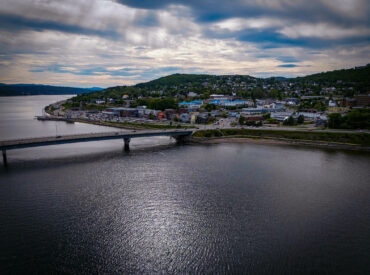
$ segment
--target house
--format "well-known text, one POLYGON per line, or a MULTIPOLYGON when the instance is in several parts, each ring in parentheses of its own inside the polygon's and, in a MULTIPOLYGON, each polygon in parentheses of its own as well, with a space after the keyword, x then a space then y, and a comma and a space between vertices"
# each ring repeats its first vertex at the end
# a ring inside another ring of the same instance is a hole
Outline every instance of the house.
POLYGON ((146 108, 148 107, 146 106, 142 105, 144 106, 137 106, 136 108, 138 112, 138 116, 140 117, 144 117, 146 108))
POLYGON ((116 101, 116 99, 111 98, 107 98, 107 102, 110 103, 115 103, 116 101))
POLYGON ((165 117, 168 119, 172 119, 176 116, 176 112, 177 113, 175 109, 165 109, 164 114, 165 112, 165 117))
POLYGON ((271 104, 271 107, 274 109, 283 109, 284 107, 285 106, 281 103, 275 102, 271 104))
POLYGON ((286 98, 285 100, 285 104, 289 106, 294 106, 298 105, 300 101, 299 100, 298 98, 286 98))
POLYGON ((148 118, 149 117, 157 117, 160 112, 161 111, 150 109, 144 109, 143 114, 143 116, 148 118))
POLYGON ((189 92, 187 95, 187 97, 193 97, 198 96, 198 94, 194 92, 189 92))
POLYGON ((220 94, 213 94, 211 95, 210 96, 210 100, 214 100, 225 101, 229 100, 229 96, 227 96, 220 94))
POLYGON ((190 122, 191 117, 190 114, 186 113, 181 113, 179 116, 180 121, 185 123, 190 122))
POLYGON ((157 115, 158 120, 161 120, 166 118, 165 113, 166 112, 159 112, 157 115))
POLYGON ((197 116, 196 121, 196 122, 201 124, 202 123, 206 123, 208 122, 208 118, 209 118, 207 113, 201 113, 197 116))
POLYGON ((331 100, 330 100, 328 104, 329 107, 336 107, 337 105, 335 101, 331 100))

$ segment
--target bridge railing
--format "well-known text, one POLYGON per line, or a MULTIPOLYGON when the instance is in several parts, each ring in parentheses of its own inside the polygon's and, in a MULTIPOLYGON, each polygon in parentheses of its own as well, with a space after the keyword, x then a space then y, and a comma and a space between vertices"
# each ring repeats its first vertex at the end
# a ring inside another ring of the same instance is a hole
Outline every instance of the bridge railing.
POLYGON ((18 141, 34 139, 38 139, 49 138, 59 136, 69 136, 88 135, 93 135, 102 134, 117 133, 115 132, 122 133, 126 133, 121 130, 121 131, 100 132, 95 132, 77 133, 70 133, 72 134, 66 133, 62 133, 54 135, 44 136, 37 136, 22 138, 16 138, 6 139, 0 140, 0 142, 4 142, 17 140, 18 141))
POLYGON ((15 141, 19 141, 19 142, 23 141, 41 139, 52 138, 56 138, 60 136, 63 137, 69 136, 90 135, 95 135, 114 134, 118 134, 119 135, 139 133, 144 131, 151 132, 171 132, 188 131, 192 131, 187 129, 186 130, 180 129, 159 129, 139 130, 131 130, 125 129, 121 130, 121 129, 117 131, 97 132, 91 132, 70 134, 66 134, 62 133, 54 135, 46 136, 29 137, 23 138, 16 138, 0 140, 0 144, 3 143, 15 141))

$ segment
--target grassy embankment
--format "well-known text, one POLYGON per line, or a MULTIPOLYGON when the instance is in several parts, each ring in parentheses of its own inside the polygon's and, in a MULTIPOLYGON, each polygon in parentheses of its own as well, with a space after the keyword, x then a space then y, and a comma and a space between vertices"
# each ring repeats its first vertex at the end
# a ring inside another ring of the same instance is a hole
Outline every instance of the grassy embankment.
POLYGON ((96 121, 84 119, 76 119, 75 121, 79 122, 92 124, 97 125, 113 127, 119 128, 132 129, 182 129, 186 128, 187 129, 194 128, 194 126, 184 125, 179 125, 181 124, 176 125, 156 124, 143 123, 125 122, 116 122, 96 121))
POLYGON ((247 129, 222 129, 220 130, 203 130, 195 132, 192 136, 196 139, 209 138, 240 138, 263 139, 269 139, 291 141, 314 142, 323 142, 335 144, 354 145, 359 145, 369 147, 370 145, 370 134, 362 133, 345 133, 323 132, 288 131, 280 130, 269 130, 247 129))

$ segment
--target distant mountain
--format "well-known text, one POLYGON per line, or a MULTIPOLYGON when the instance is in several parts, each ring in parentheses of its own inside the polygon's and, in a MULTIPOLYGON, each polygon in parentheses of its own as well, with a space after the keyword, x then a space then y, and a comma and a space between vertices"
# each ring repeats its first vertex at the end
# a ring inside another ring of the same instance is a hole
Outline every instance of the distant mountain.
POLYGON ((90 88, 83 88, 65 87, 45 85, 33 84, 6 84, 0 83, 0 96, 11 96, 34 95, 53 95, 74 94, 78 94, 94 92, 103 90, 104 89, 96 87, 90 88))
POLYGON ((96 87, 93 87, 89 88, 85 88, 85 90, 94 91, 99 91, 104 90, 104 88, 96 87))
POLYGON ((278 81, 285 81, 290 79, 291 78, 283 77, 271 77, 270 79, 278 81))

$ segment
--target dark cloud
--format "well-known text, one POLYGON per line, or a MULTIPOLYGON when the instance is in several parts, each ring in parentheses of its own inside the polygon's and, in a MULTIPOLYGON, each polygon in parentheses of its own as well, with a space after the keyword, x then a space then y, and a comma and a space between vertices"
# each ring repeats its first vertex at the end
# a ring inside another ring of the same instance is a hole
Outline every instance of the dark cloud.
POLYGON ((290 1, 281 0, 269 1, 252 0, 246 1, 213 1, 207 0, 203 1, 195 0, 144 0, 140 1, 132 0, 118 0, 118 2, 131 7, 150 10, 160 10, 167 9, 172 5, 180 5, 188 7, 191 11, 191 16, 195 21, 204 26, 203 31, 203 35, 208 38, 225 39, 231 38, 243 42, 249 42, 257 44, 262 49, 268 49, 286 47, 292 47, 315 48, 322 49, 340 45, 349 45, 364 44, 368 43, 370 39, 370 35, 357 35, 356 29, 367 28, 370 24, 369 16, 370 12, 370 5, 365 1, 361 2, 357 1, 357 4, 364 6, 362 10, 358 8, 354 11, 360 15, 349 14, 338 8, 335 4, 341 5, 341 3, 334 2, 330 5, 323 0, 313 1, 296 0, 295 4, 290 1), (353 29, 353 35, 348 35, 345 37, 306 36, 290 37, 281 33, 280 30, 283 26, 270 26, 258 28, 248 28, 248 26, 241 30, 234 31, 222 29, 213 29, 208 26, 211 22, 216 22, 230 18, 244 18, 248 19, 255 18, 273 18, 290 25, 301 24, 309 24, 314 28, 315 24, 327 24, 338 28, 353 29))
POLYGON ((316 1, 308 1, 298 0, 293 4, 282 0, 266 1, 273 4, 268 5, 265 1, 254 0, 244 1, 238 1, 220 0, 216 1, 208 0, 142 0, 117 0, 123 4, 132 7, 144 9, 163 9, 171 5, 180 5, 188 7, 192 10, 193 15, 198 22, 212 22, 230 18, 240 17, 245 18, 267 16, 272 16, 278 18, 287 18, 299 22, 329 22, 344 26, 367 25, 370 23, 369 16, 370 9, 369 4, 365 5, 366 12, 367 16, 348 16, 345 12, 341 12, 334 8, 324 4, 322 0, 316 1))
POLYGON ((89 66, 89 68, 76 68, 70 69, 72 67, 67 65, 52 64, 54 65, 36 66, 29 70, 31 72, 45 72, 45 71, 57 73, 68 73, 76 75, 100 75, 102 74, 114 76, 132 76, 138 74, 131 68, 126 68, 114 70, 109 70, 103 67, 99 66, 89 66))
POLYGON ((282 68, 289 68, 300 67, 298 65, 294 64, 280 64, 282 65, 278 65, 277 67, 282 68))
MULTIPOLYGON (((249 42, 257 44, 261 49, 269 49, 285 47, 294 47, 313 48, 322 49, 340 45, 348 45, 365 44, 370 42, 370 36, 366 35, 360 36, 355 33, 351 36, 348 36, 344 38, 326 37, 299 37, 293 38, 282 34, 276 26, 275 28, 245 29, 238 31, 233 31, 222 29, 212 30, 214 29, 205 29, 203 35, 209 38, 226 39, 232 38, 244 42, 249 42)), ((282 61, 285 62, 296 62, 294 61, 282 61)))
POLYGON ((146 69, 129 68, 125 68, 112 70, 101 66, 89 66, 88 68, 80 67, 75 67, 68 65, 50 64, 52 65, 35 66, 28 71, 38 73, 43 72, 51 72, 61 74, 69 74, 85 76, 95 76, 105 74, 103 75, 116 76, 133 76, 139 79, 151 79, 155 77, 162 76, 170 73, 183 72, 183 69, 178 67, 163 67, 146 69))
POLYGON ((46 20, 36 19, 32 19, 16 15, 0 13, 0 29, 10 32, 17 32, 27 30, 32 30, 39 31, 50 30, 68 33, 76 34, 89 35, 93 35, 113 39, 117 39, 122 36, 116 31, 112 29, 108 29, 100 30, 82 27, 77 25, 73 25, 65 23, 46 20))
POLYGON ((286 63, 294 63, 301 62, 300 60, 292 56, 280 56, 275 58, 278 59, 276 60, 286 63))

